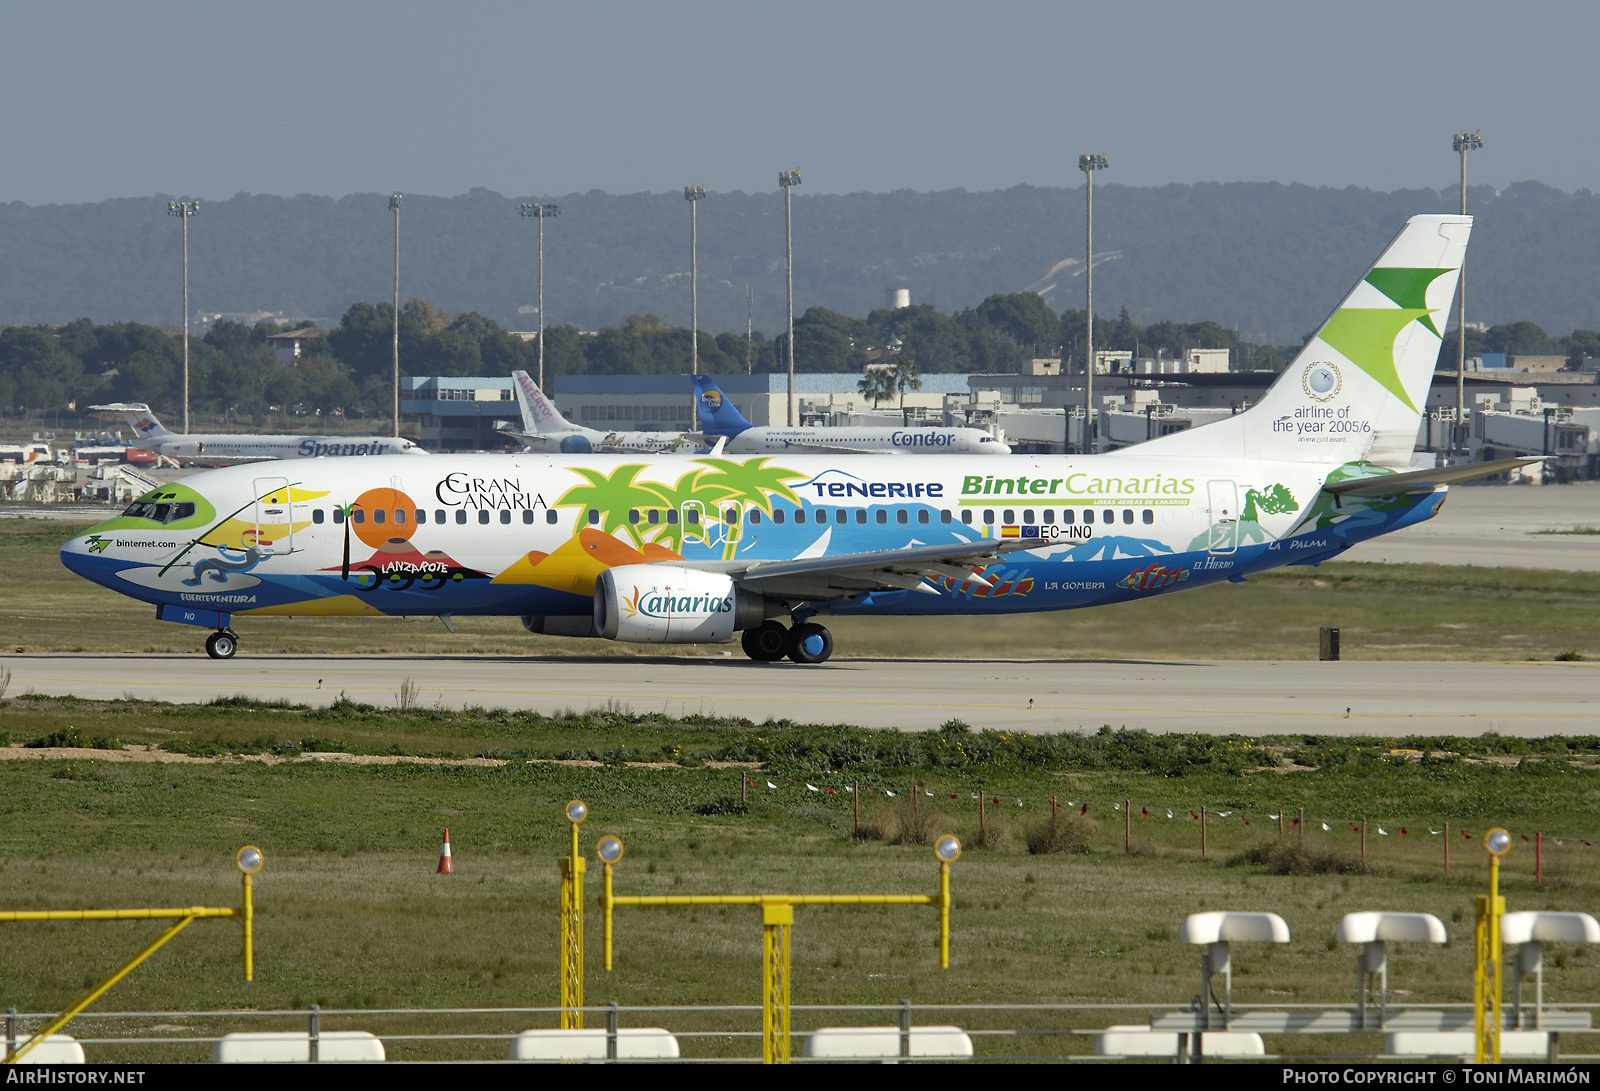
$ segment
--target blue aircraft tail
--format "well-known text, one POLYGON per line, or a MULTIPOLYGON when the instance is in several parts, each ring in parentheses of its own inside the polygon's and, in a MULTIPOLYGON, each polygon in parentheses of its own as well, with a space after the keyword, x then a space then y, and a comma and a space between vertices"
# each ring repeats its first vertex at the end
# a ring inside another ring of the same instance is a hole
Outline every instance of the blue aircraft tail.
POLYGON ((699 427, 704 434, 732 437, 752 427, 749 421, 743 416, 709 376, 695 375, 693 380, 697 396, 699 427))

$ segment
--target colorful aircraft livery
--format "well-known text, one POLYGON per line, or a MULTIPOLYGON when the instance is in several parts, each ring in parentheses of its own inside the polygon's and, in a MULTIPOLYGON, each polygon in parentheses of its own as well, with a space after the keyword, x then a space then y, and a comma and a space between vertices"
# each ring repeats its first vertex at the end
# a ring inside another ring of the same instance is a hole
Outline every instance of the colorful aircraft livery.
POLYGON ((513 615, 532 632, 653 643, 714 643, 739 638, 752 659, 822 663, 832 652, 832 637, 818 619, 840 614, 985 615, 1094 606, 1184 590, 1288 564, 1316 564, 1362 541, 1432 517, 1451 482, 1505 470, 1510 463, 1410 471, 1412 445, 1471 226, 1464 216, 1414 217, 1255 408, 1217 423, 1104 455, 908 458, 798 451, 780 455, 519 454, 337 459, 214 470, 153 490, 118 517, 66 542, 61 559, 74 573, 154 605, 160 618, 214 629, 207 648, 216 657, 234 653, 233 615, 513 615))

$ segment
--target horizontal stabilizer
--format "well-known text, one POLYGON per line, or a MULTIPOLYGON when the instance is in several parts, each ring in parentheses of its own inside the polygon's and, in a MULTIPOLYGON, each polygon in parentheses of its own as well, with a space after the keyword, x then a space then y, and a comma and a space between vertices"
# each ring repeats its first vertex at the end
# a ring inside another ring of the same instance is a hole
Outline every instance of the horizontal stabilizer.
POLYGON ((1336 496, 1379 496, 1432 491, 1438 487, 1494 475, 1544 461, 1536 458, 1515 458, 1434 468, 1326 483, 1322 490, 1336 496))

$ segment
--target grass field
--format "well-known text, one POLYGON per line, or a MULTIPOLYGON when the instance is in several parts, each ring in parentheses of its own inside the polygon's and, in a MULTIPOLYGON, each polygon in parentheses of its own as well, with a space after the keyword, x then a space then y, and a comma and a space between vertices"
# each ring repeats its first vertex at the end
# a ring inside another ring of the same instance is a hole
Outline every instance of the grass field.
MULTIPOLYGON (((233 903, 238 894, 231 854, 251 841, 268 855, 257 888, 257 982, 247 994, 239 988, 237 930, 229 922, 198 922, 108 996, 100 1008, 543 1005, 556 1000, 556 867, 565 835, 561 804, 578 795, 593 808, 583 844, 614 831, 628 843, 617 892, 932 892, 937 874, 927 845, 895 843, 910 783, 922 784, 920 826, 958 832, 969 848, 954 868, 952 969, 938 970, 931 910, 799 909, 794 934, 795 1003, 1188 1002, 1195 992, 1197 951, 1176 941, 1185 914, 1215 908, 1276 910, 1289 921, 1295 942, 1279 949, 1242 945, 1234 952, 1236 1001, 1349 1003, 1354 951, 1332 942, 1339 916, 1357 909, 1429 910, 1447 922, 1453 941, 1445 950, 1403 949, 1390 955, 1396 1000, 1458 1003, 1471 997, 1471 897, 1483 887, 1482 830, 1498 822, 1519 834, 1546 831, 1543 884, 1534 885, 1532 843, 1515 842, 1503 884, 1510 907, 1594 910, 1600 889, 1600 739, 1200 739, 1132 734, 1022 738, 952 729, 921 735, 596 713, 551 718, 490 710, 386 710, 344 703, 320 710, 231 702, 199 707, 15 697, 0 704, 0 728, 10 737, 0 765, 0 908, 233 903), (1252 864, 1279 841, 1269 814, 1306 808, 1309 854, 1252 864), (109 759, 159 753, 28 749, 15 744, 91 742, 99 735, 189 758, 181 764, 109 759), (375 764, 299 758, 305 751, 479 759, 477 764, 375 764), (853 839, 849 795, 806 791, 859 781, 878 790, 863 800, 864 819, 889 838, 853 839), (1474 840, 1455 839, 1452 877, 1443 878, 1441 839, 1426 832, 1447 820, 1474 840), (1090 805, 1058 819, 1056 852, 1046 852, 1050 796, 1090 805), (440 829, 451 828, 456 875, 433 875, 440 829), (1213 816, 1204 860, 1191 810, 1205 804, 1213 816), (1132 849, 1124 855, 1121 799, 1133 800, 1132 849), (1370 834, 1365 868, 1351 823, 1366 815, 1370 834), (976 793, 1001 801, 979 830, 976 793), (749 772, 757 784, 741 810, 738 783, 749 772)), ((599 970, 598 914, 589 914, 590 1003, 757 1003, 760 931, 754 910, 618 910, 618 965, 609 979, 599 970)), ((0 924, 0 1004, 36 1011, 59 1008, 156 932, 152 924, 0 924)), ((1546 952, 1548 1000, 1600 1000, 1600 952, 1560 945, 1546 952)), ((391 1057, 504 1056, 504 1044, 398 1043, 391 1057)), ((1303 1052, 1380 1048, 1376 1035, 1365 1043, 1302 1038, 1268 1045, 1303 1052)), ((692 1046, 700 1054, 751 1054, 753 1043, 703 1038, 692 1046)), ((146 1047, 144 1058, 202 1059, 204 1046, 146 1047)), ((672 1017, 674 1028, 728 1029, 731 1016, 672 1017)), ((1005 1014, 988 1025, 1059 1024, 1059 1019, 1005 1014)), ((1044 1049, 1088 1052, 1089 1039, 1052 1039, 1044 1049)), ((533 1021, 484 1019, 475 1029, 515 1031, 533 1021)), ((1039 1044, 982 1039, 983 1050, 1004 1053, 1039 1044)), ((204 1033, 217 1023, 186 1018, 170 1034, 204 1033)), ((370 1016, 353 1025, 381 1032, 404 1021, 370 1016)), ((1143 1019, 1109 1013, 1081 1018, 1079 1026, 1143 1019)), ((1591 1051, 1594 1040, 1570 1035, 1565 1050, 1591 1051)), ((90 1017, 77 1030, 91 1037, 107 1025, 90 1017)), ((97 1060, 135 1054, 100 1046, 97 1060)))
MULTIPOLYGON (((1224 584, 1140 602, 1062 613, 1012 615, 990 618, 829 618, 839 656, 961 657, 979 650, 986 657, 1191 657, 1201 648, 1206 658, 1315 659, 1319 626, 1340 626, 1345 659, 1550 659, 1558 655, 1600 656, 1600 573, 1434 566, 1331 563, 1318 568, 1288 568, 1252 577, 1245 585, 1224 584)), ((81 527, 63 520, 0 520, 0 556, 5 558, 8 591, 0 605, 0 646, 33 652, 190 652, 201 647, 203 632, 154 620, 153 608, 82 580, 60 566, 57 549, 81 527)), ((291 619, 235 617, 243 653, 545 654, 640 654, 638 645, 530 636, 514 618, 459 617, 452 635, 434 618, 291 619)), ((649 647, 648 654, 706 654, 702 646, 649 647)))

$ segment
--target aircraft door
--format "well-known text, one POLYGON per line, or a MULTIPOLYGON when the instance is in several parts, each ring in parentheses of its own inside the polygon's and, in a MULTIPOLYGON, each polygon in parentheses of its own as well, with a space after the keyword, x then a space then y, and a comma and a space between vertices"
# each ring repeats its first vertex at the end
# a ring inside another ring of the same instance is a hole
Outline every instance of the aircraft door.
POLYGON ((254 480, 253 487, 256 498, 254 509, 254 528, 245 534, 245 546, 253 546, 261 555, 278 555, 292 553, 292 511, 289 483, 286 478, 263 478, 254 480))
POLYGON ((970 436, 964 428, 956 432, 956 446, 958 451, 963 452, 970 452, 971 448, 970 436))
POLYGON ((1207 483, 1209 535, 1208 540, 1208 552, 1214 554, 1233 554, 1238 545, 1239 517, 1238 489, 1236 483, 1230 480, 1212 480, 1207 483))
POLYGON ((704 523, 705 516, 703 502, 690 500, 683 502, 680 507, 680 515, 683 527, 683 537, 686 542, 692 538, 703 542, 707 542, 707 533, 704 523))

